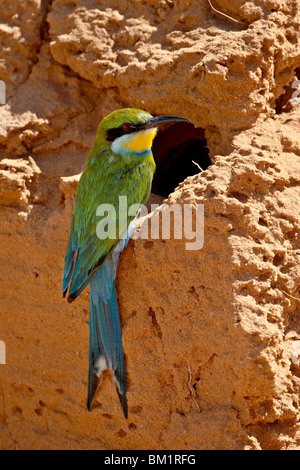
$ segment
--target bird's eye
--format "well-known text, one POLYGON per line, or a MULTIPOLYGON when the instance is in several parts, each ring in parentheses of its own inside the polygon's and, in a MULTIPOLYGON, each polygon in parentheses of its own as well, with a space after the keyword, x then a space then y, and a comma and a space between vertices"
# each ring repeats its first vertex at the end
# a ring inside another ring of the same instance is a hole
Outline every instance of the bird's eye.
POLYGON ((123 129, 126 131, 127 131, 131 130, 133 126, 132 125, 131 123, 127 122, 126 121, 123 125, 123 129))

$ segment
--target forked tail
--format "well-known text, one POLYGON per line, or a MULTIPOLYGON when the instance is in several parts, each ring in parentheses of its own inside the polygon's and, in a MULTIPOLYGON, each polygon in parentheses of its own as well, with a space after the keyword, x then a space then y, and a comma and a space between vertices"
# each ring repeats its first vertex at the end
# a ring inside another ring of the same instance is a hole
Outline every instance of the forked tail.
POLYGON ((87 407, 91 411, 93 401, 98 388, 101 384, 103 376, 103 371, 107 369, 111 370, 116 388, 122 407, 126 419, 128 415, 126 393, 126 380, 124 356, 121 339, 121 330, 117 299, 117 295, 115 285, 115 274, 118 257, 110 256, 103 264, 91 279, 89 283, 90 289, 89 353, 89 372, 87 407))

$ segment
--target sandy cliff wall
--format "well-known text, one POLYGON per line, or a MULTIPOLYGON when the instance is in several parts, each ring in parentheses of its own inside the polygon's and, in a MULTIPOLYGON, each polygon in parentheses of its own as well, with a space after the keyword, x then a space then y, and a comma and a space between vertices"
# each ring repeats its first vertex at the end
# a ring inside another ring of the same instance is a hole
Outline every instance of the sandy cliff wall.
POLYGON ((1 241, 0 264, 0 339, 6 342, 8 364, 0 366, 0 447, 4 449, 70 448, 75 449, 280 449, 300 447, 299 411, 300 366, 291 361, 293 341, 300 340, 299 287, 300 105, 293 98, 293 85, 300 77, 299 2, 295 0, 213 1, 214 6, 235 20, 217 14, 206 0, 44 0, 12 1, 0 0, 0 79, 6 82, 7 104, 0 106, 0 225, 1 241), (162 132, 156 143, 155 155, 159 164, 154 189, 170 203, 205 204, 205 241, 202 250, 186 251, 185 240, 132 240, 120 261, 117 283, 127 369, 129 418, 124 420, 110 376, 106 376, 92 414, 85 408, 88 361, 88 290, 71 306, 62 299, 61 288, 62 269, 77 182, 100 119, 112 110, 126 106, 143 108, 154 114, 176 114, 190 118, 193 124, 162 132), (191 161, 198 163, 205 170, 201 172, 191 161))

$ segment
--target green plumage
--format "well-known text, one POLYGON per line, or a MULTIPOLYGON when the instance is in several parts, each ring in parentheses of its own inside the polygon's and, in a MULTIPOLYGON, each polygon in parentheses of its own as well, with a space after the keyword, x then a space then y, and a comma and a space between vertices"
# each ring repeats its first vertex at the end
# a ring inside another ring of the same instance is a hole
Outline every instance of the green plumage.
POLYGON ((111 370, 125 418, 127 418, 126 379, 124 357, 121 339, 121 330, 115 284, 115 277, 120 252, 127 244, 129 240, 118 240, 125 234, 129 224, 136 214, 119 213, 119 196, 127 196, 127 209, 134 204, 138 205, 146 202, 150 194, 155 165, 151 149, 157 126, 185 119, 172 116, 161 116, 153 118, 149 113, 137 109, 127 108, 112 113, 100 122, 94 144, 88 158, 76 192, 75 205, 71 222, 63 278, 63 292, 64 296, 68 293, 68 301, 72 302, 89 283, 90 290, 90 321, 88 398, 87 405, 90 411, 97 390, 102 380, 104 370, 111 370), (116 233, 110 238, 98 238, 97 227, 100 221, 115 216, 116 233), (96 211, 108 203, 115 208, 115 214, 105 213, 99 217, 96 211))
MULTIPOLYGON (((122 227, 122 233, 119 233, 119 196, 127 196, 128 206, 146 202, 149 196, 155 165, 152 152, 142 155, 130 154, 127 158, 112 152, 110 143, 106 139, 106 130, 112 127, 116 128, 121 125, 124 119, 136 123, 150 119, 151 115, 142 111, 131 109, 124 117, 124 110, 118 111, 116 115, 112 113, 100 123, 95 141, 86 163, 83 174, 80 179, 76 194, 74 211, 71 224, 69 245, 67 250, 66 259, 73 253, 72 260, 74 264, 75 253, 77 257, 75 262, 69 292, 69 301, 74 300, 87 284, 91 276, 115 247, 119 238, 126 229, 133 217, 127 217, 126 226, 122 227), (102 204, 112 204, 116 210, 116 221, 117 235, 116 239, 101 240, 97 237, 96 228, 102 218, 96 216, 97 207, 102 204)), ((65 272, 71 267, 66 264, 65 272)), ((65 291, 69 284, 63 287, 65 291)))

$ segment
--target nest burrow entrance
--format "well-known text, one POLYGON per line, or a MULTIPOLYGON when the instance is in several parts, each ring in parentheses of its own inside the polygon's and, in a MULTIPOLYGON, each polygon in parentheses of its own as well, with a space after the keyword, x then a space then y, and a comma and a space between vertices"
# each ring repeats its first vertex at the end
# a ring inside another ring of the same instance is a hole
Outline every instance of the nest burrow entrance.
POLYGON ((153 143, 153 153, 156 163, 156 170, 153 181, 152 188, 153 193, 166 197, 187 177, 197 174, 200 172, 199 165, 203 171, 211 164, 204 129, 195 127, 190 123, 182 122, 167 126, 159 130, 158 134, 153 143))

